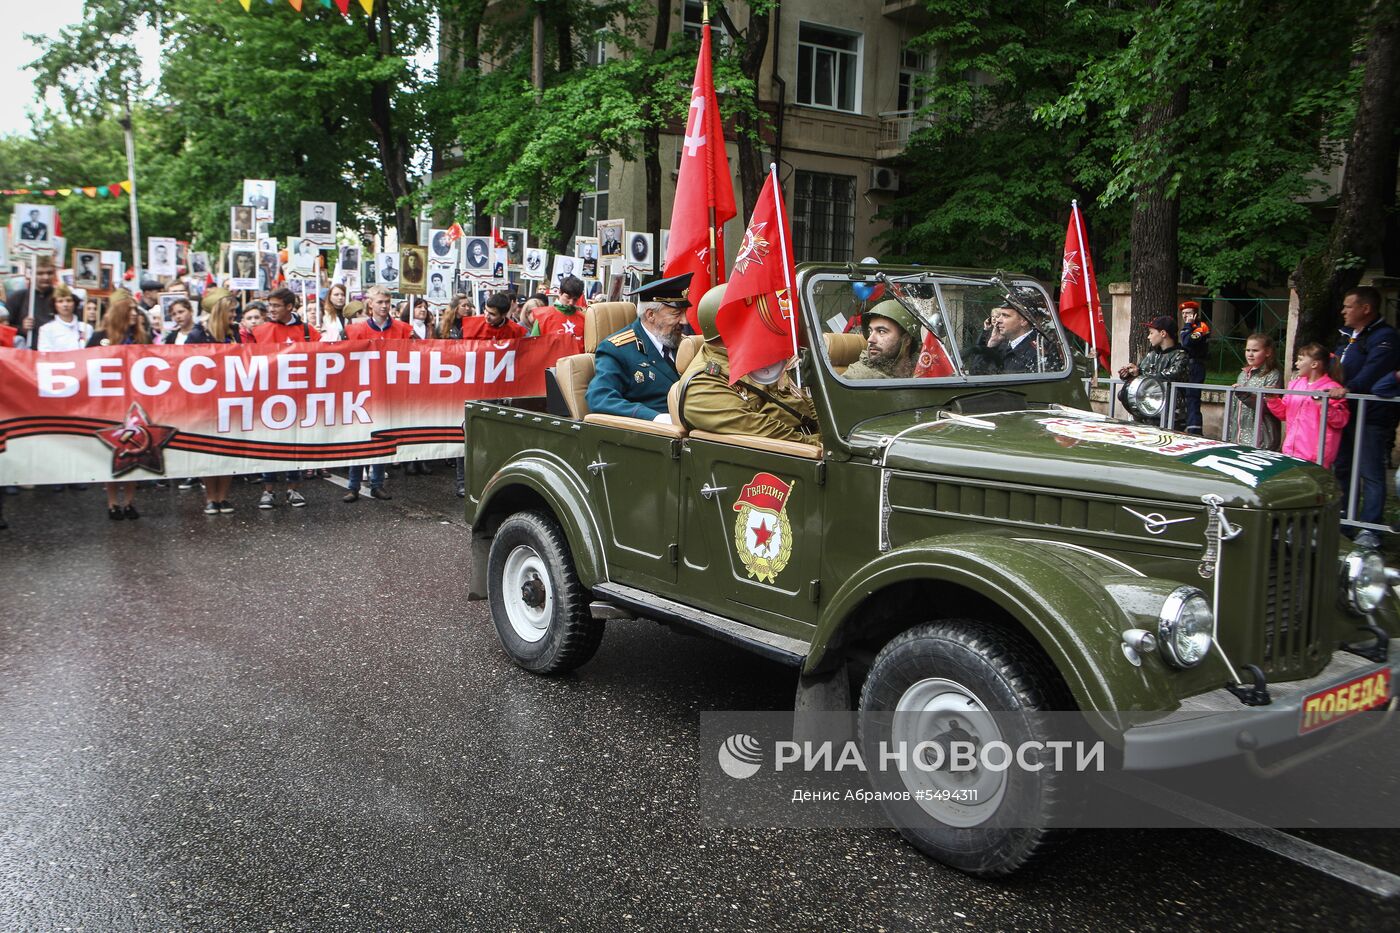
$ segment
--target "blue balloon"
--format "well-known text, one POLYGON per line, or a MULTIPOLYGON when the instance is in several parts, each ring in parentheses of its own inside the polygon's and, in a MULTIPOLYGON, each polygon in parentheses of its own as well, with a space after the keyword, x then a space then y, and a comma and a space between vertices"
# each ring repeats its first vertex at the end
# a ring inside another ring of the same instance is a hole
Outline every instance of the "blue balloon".
POLYGON ((852 285, 853 291, 857 299, 863 302, 869 300, 875 289, 874 285, 861 282, 854 282, 852 285))

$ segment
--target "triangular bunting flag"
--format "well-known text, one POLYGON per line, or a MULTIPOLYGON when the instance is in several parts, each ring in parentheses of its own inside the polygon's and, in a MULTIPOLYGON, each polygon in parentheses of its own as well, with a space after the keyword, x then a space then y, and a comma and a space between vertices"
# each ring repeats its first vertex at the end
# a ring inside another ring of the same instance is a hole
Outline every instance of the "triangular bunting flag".
MULTIPOLYGON (((335 0, 335 4, 341 14, 348 16, 350 0, 335 0)), ((325 0, 328 7, 329 5, 329 0, 325 0)))
POLYGON ((302 4, 303 0, 289 0, 290 5, 299 12, 302 10, 302 4))
POLYGON ((361 6, 366 14, 372 14, 373 10, 373 4, 374 0, 359 0, 361 6))
POLYGON ((96 197, 97 190, 95 186, 87 186, 81 189, 85 195, 89 197, 96 197))
POLYGON ((65 197, 71 196, 72 189, 68 188, 61 188, 57 190, 59 195, 65 197))
POLYGON ((120 196, 123 191, 122 185, 114 183, 107 186, 110 194, 114 197, 120 196))
POLYGON ((239 0, 240 4, 244 8, 245 12, 250 12, 250 8, 251 0, 239 0))
POLYGON ((132 183, 130 179, 126 179, 119 183, 120 186, 125 193, 130 193, 132 189, 132 183))

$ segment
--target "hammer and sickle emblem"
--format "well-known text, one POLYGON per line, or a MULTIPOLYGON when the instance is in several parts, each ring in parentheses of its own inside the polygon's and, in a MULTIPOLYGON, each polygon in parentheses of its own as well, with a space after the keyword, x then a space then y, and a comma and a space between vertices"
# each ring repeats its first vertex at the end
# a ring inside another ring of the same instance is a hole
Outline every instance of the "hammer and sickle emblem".
POLYGON ((697 155, 698 149, 706 144, 706 137, 702 131, 704 124, 705 99, 703 95, 694 95, 690 104, 690 117, 683 145, 688 149, 688 155, 693 156, 697 155))

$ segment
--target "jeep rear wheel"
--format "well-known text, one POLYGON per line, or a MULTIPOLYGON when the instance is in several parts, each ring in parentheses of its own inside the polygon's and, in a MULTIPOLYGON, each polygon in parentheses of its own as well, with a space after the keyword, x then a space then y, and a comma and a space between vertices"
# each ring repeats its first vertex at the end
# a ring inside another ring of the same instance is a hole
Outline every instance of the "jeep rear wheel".
MULTIPOLYGON (((859 739, 864 761, 880 761, 883 749, 926 749, 922 763, 928 765, 931 743, 947 750, 953 740, 978 749, 994 741, 1014 748, 1024 741, 1049 737, 1038 733, 1036 711, 1052 709, 1053 680, 1032 648, 1007 633, 968 619, 927 623, 899 634, 880 651, 860 694, 859 739)), ((993 877, 1012 873, 1045 850, 1058 835, 1047 827, 1060 815, 1062 790, 1055 770, 989 769, 978 764, 968 769, 911 767, 871 772, 887 814, 908 841, 928 856, 976 876, 993 877)))
POLYGON ((520 512, 508 518, 499 526, 491 544, 488 560, 489 601, 498 637, 507 654, 522 668, 537 673, 556 673, 572 670, 589 660, 600 646, 604 623, 591 617, 586 594, 576 575, 567 541, 557 523, 548 515, 537 512, 520 512))

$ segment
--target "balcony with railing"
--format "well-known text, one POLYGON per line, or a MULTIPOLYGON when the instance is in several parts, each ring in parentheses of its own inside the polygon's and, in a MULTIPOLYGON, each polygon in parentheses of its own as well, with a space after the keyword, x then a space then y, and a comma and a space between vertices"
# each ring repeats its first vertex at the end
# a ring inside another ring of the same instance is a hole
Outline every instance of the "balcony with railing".
POLYGON ((933 119, 914 110, 880 112, 879 117, 879 131, 877 145, 876 159, 881 160, 894 158, 902 154, 907 147, 912 134, 931 125, 933 119))

